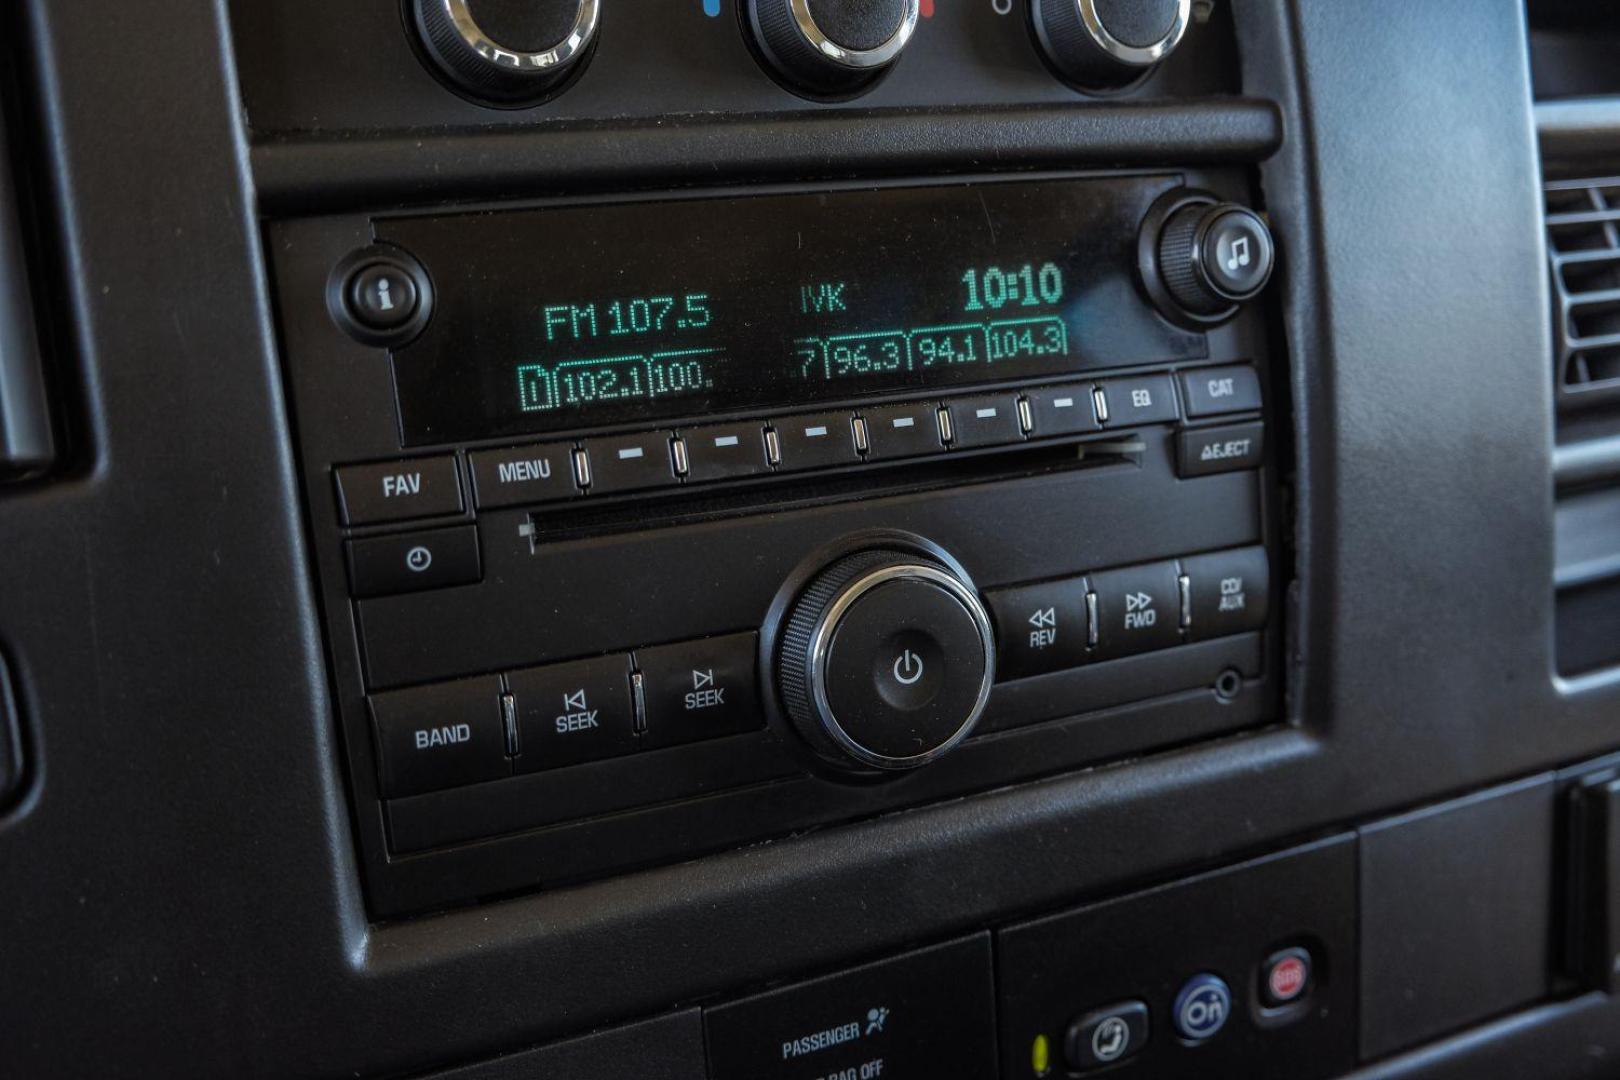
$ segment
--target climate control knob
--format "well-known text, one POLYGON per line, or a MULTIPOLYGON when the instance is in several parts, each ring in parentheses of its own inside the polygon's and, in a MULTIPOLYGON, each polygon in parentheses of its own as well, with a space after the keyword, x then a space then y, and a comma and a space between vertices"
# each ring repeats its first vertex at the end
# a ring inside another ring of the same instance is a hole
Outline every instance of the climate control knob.
POLYGON ((410 0, 410 8, 422 49, 438 76, 455 90, 482 103, 505 107, 532 105, 550 93, 580 65, 594 43, 599 25, 601 0, 410 0))
POLYGON ((1109 90, 1124 87, 1144 76, 1179 45, 1191 22, 1193 0, 1031 0, 1031 17, 1036 38, 1050 65, 1066 80, 1087 90, 1109 90))
POLYGON ((763 62, 792 88, 814 95, 839 96, 861 91, 894 63, 915 32, 920 15, 920 0, 744 0, 745 21, 763 62))
POLYGON ((990 618, 972 587, 940 561, 898 551, 874 550, 846 556, 815 576, 789 611, 780 638, 778 682, 787 714, 813 750, 828 764, 858 772, 910 769, 933 761, 969 736, 984 709, 994 677, 994 637, 990 618))

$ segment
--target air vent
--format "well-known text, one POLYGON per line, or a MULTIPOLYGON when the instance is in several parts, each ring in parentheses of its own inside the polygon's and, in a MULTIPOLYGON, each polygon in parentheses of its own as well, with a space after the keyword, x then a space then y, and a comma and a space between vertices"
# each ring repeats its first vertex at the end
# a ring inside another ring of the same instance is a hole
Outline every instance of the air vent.
POLYGON ((1620 400, 1620 177, 1603 179, 1550 181, 1546 186, 1548 245, 1557 310, 1555 314, 1557 344, 1555 362, 1561 406, 1572 408, 1600 401, 1620 400))

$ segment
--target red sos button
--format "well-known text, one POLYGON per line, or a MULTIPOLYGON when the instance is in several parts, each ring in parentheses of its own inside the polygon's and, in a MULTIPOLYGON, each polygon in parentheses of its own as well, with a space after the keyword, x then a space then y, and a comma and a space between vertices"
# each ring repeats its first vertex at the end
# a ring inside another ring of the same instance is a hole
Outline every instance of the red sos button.
POLYGON ((1294 948, 1277 952, 1267 959, 1261 970, 1262 994, 1265 1005, 1275 1008, 1292 1004, 1305 996, 1310 986, 1312 963, 1310 952, 1301 948, 1294 948))

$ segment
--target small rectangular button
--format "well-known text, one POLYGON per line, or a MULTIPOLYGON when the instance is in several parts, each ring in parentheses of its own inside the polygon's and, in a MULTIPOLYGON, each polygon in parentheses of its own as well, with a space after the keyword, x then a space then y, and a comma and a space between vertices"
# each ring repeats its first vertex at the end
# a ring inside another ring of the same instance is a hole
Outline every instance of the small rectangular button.
POLYGON ((1092 389, 1089 385, 1066 385, 1062 386, 1037 388, 1026 392, 1033 424, 1032 438, 1041 438, 1095 432, 1101 430, 1095 414, 1092 389))
POLYGON ((369 699, 378 754, 380 794, 385 798, 396 798, 509 776, 499 678, 492 676, 377 694, 369 699))
POLYGON ((1190 615, 1189 638, 1198 641, 1261 629, 1266 625, 1269 593, 1269 561, 1264 547, 1255 547, 1190 557, 1182 560, 1183 571, 1189 580, 1190 615))
POLYGON ((688 458, 688 479, 693 482, 705 482, 754 476, 770 472, 762 425, 753 423, 711 426, 683 432, 688 458))
POLYGON ((873 459, 892 459, 940 452, 943 448, 940 436, 937 406, 931 403, 893 406, 864 410, 869 443, 868 456, 873 459))
POLYGON ((1099 384, 1107 406, 1107 428, 1117 428, 1174 421, 1178 416, 1172 383, 1168 375, 1149 375, 1105 380, 1099 384))
POLYGON ((1247 365, 1235 365, 1185 371, 1180 375, 1187 415, 1191 418, 1204 417, 1258 410, 1262 407, 1261 387, 1256 369, 1247 365))
POLYGON ((1072 578, 992 592, 986 596, 998 630, 999 650, 997 672, 1000 679, 1018 679, 1077 666, 1086 662, 1089 625, 1086 599, 1088 588, 1084 578, 1072 578))
POLYGON ((514 699, 518 733, 517 771, 523 773, 604 759, 633 752, 638 748, 628 655, 620 655, 522 670, 507 674, 508 688, 514 699))
POLYGON ((1226 472, 1257 468, 1261 465, 1264 446, 1264 423, 1257 421, 1237 425, 1183 430, 1179 435, 1179 473, 1184 479, 1226 472))
POLYGON ((950 417, 953 447, 968 448, 1009 444, 1023 441, 1023 432, 1018 413, 1016 395, 1010 394, 951 400, 947 405, 950 417))
POLYGON ((587 455, 591 493, 610 494, 673 485, 676 481, 672 463, 670 437, 666 432, 658 431, 624 436, 586 440, 583 445, 587 455))
POLYGON ((996 1076, 994 989, 988 936, 982 934, 704 1010, 712 1080, 819 1080, 823 1078, 876 1077, 882 1080, 973 1080, 996 1076))
POLYGON ((1097 599, 1097 658, 1111 659, 1150 651, 1178 644, 1180 640, 1180 600, 1179 577, 1175 563, 1163 562, 1090 574, 1088 580, 1097 599))
POLYGON ((853 417, 850 413, 829 413, 781 418, 772 422, 780 447, 779 471, 789 471, 831 467, 859 463, 860 457, 854 441, 853 417))
POLYGON ((477 505, 481 510, 564 499, 578 494, 573 474, 571 444, 555 443, 469 453, 477 505))
POLYGON ((744 633, 637 650, 634 661, 642 674, 646 723, 645 742, 648 747, 668 746, 760 729, 764 723, 756 692, 756 634, 744 633))
POLYGON ((429 457, 339 467, 335 473, 343 520, 345 525, 365 525, 461 512, 463 505, 456 461, 453 456, 429 457))
POLYGON ((477 583, 481 578, 481 564, 477 525, 464 525, 450 528, 352 540, 346 543, 352 593, 357 599, 477 583))

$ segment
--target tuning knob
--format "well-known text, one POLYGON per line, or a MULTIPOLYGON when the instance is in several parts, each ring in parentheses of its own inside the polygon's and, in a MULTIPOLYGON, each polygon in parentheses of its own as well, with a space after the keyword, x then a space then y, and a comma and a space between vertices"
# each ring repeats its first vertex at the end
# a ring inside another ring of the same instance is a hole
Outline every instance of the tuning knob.
POLYGON ((1175 322, 1201 329, 1221 323, 1235 315, 1241 304, 1255 298, 1267 285, 1275 264, 1275 246, 1267 224, 1257 213, 1241 205, 1222 201, 1210 193, 1183 189, 1166 196, 1150 211, 1142 227, 1139 243, 1139 263, 1146 291, 1164 313, 1175 322))
POLYGON ((894 63, 915 32, 920 14, 920 0, 744 0, 745 21, 764 64, 793 88, 814 95, 831 96, 852 94, 865 88, 894 63))
POLYGON ((594 42, 599 24, 601 0, 409 0, 423 52, 439 76, 455 90, 483 103, 507 108, 536 104, 580 66, 594 42))
POLYGON ((781 636, 778 678, 786 713, 822 761, 847 771, 904 770, 927 764, 968 737, 983 711, 994 677, 994 637, 990 619, 973 589, 948 567, 932 559, 897 551, 874 550, 843 557, 814 578, 789 611, 781 636))
POLYGON ((1066 80, 1086 90, 1108 90, 1124 87, 1144 76, 1179 45, 1192 19, 1192 0, 1031 0, 1031 16, 1036 37, 1050 65, 1066 80))

